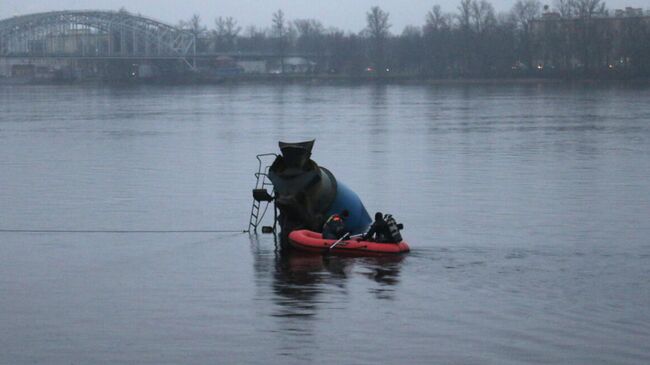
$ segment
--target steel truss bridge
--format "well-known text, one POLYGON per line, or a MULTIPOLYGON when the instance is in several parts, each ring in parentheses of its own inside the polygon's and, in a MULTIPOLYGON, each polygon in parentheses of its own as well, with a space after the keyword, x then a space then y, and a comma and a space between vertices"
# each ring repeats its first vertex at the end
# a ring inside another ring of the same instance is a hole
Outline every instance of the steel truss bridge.
POLYGON ((74 58, 93 59, 177 59, 184 60, 190 67, 196 55, 196 40, 194 34, 175 27, 137 15, 122 11, 117 12, 107 11, 55 11, 14 17, 0 20, 0 57, 74 58))

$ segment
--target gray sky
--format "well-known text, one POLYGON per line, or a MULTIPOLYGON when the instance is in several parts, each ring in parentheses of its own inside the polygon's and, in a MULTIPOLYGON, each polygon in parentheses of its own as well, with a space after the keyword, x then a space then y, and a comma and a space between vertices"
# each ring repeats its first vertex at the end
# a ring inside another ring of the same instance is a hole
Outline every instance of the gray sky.
MULTIPOLYGON (((214 27, 214 18, 221 16, 233 16, 241 26, 255 25, 265 27, 269 25, 272 13, 281 8, 289 19, 314 18, 322 21, 325 26, 332 26, 356 32, 365 27, 365 14, 371 6, 377 5, 390 13, 391 31, 399 34, 406 25, 422 25, 427 11, 435 4, 439 4, 445 12, 455 12, 460 0, 440 0, 436 1, 418 0, 333 0, 325 1, 301 0, 129 0, 0 0, 0 20, 12 16, 45 11, 83 9, 116 10, 124 6, 128 11, 176 25, 179 20, 188 18, 194 13, 200 14, 204 24, 210 28, 214 27)), ((626 6, 650 8, 649 0, 611 0, 606 2, 608 9, 622 8, 626 6)), ((509 10, 516 0, 490 0, 498 12, 509 10)), ((545 1, 541 3, 552 5, 553 0, 545 1)))

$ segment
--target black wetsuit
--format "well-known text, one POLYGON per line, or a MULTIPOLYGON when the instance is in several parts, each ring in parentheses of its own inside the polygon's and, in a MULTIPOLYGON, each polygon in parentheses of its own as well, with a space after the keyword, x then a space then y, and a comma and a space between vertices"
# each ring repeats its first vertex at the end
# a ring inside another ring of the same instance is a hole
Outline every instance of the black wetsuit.
POLYGON ((382 218, 383 219, 375 220, 371 226, 369 231, 363 236, 363 240, 372 239, 376 233, 376 237, 373 239, 377 242, 384 242, 388 243, 393 241, 391 237, 392 237, 390 230, 386 221, 382 218))

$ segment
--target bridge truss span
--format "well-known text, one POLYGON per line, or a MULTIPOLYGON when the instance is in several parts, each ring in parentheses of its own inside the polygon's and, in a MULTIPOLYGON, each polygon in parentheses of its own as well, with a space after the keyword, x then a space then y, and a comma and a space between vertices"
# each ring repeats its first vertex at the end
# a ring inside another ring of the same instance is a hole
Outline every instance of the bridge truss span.
POLYGON ((122 11, 117 12, 105 11, 54 11, 13 17, 0 21, 0 57, 65 57, 88 58, 137 58, 141 59, 174 58, 188 60, 196 55, 196 40, 193 34, 178 28, 137 15, 122 11))

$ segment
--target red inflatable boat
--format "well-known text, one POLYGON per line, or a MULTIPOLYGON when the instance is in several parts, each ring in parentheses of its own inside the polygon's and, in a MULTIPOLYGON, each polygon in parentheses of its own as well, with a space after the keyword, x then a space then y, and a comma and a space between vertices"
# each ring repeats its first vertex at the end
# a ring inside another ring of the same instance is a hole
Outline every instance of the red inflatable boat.
POLYGON ((393 254, 399 254, 409 252, 410 248, 405 241, 397 243, 382 243, 367 241, 360 241, 354 238, 342 241, 330 250, 330 247, 338 240, 328 239, 323 239, 322 234, 308 230, 296 230, 289 233, 289 241, 292 246, 298 249, 318 253, 329 253, 342 255, 371 256, 393 254))

